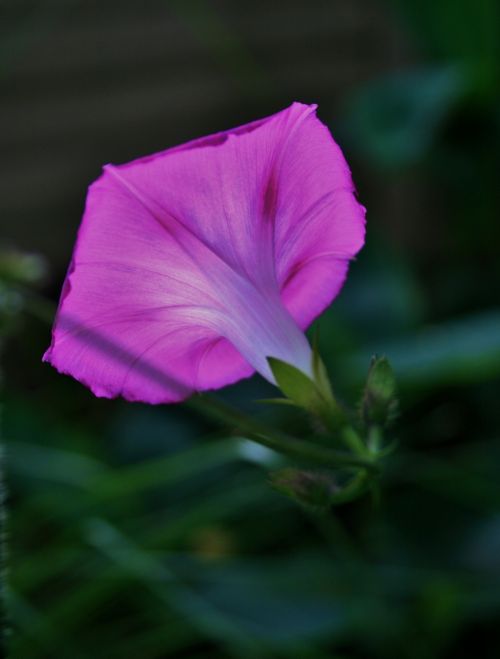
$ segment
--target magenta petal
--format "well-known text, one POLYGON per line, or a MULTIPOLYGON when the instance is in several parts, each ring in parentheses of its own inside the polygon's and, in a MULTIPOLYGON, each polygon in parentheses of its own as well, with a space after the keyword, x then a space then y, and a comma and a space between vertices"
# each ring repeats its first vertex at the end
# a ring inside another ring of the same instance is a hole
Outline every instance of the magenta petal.
POLYGON ((342 285, 349 260, 362 246, 364 234, 364 209, 356 202, 348 166, 326 128, 315 118, 315 107, 297 104, 269 118, 119 166, 107 166, 101 178, 90 187, 84 215, 46 360, 89 386, 96 395, 157 403, 181 400, 194 391, 216 388, 250 375, 255 369, 273 382, 266 357, 278 357, 310 373, 310 347, 301 331, 329 304, 342 285))

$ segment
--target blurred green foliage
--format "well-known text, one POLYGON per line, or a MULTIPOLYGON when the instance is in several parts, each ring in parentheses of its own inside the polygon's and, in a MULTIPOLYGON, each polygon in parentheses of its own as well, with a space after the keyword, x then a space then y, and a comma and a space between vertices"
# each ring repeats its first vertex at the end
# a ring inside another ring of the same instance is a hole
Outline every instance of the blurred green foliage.
MULTIPOLYGON (((415 66, 400 67, 354 84, 333 127, 349 155, 368 213, 368 243, 351 272, 341 296, 318 322, 320 349, 339 397, 359 396, 371 354, 387 354, 394 367, 401 397, 401 414, 397 422, 398 450, 387 459, 378 502, 368 496, 319 517, 300 507, 269 486, 269 472, 285 473, 296 465, 242 437, 234 438, 188 404, 166 408, 94 399, 83 387, 40 364, 52 312, 45 295, 55 298, 59 280, 49 290, 44 260, 8 251, 1 255, 0 312, 3 394, 2 427, 8 486, 9 590, 8 603, 10 656, 22 659, 163 659, 168 657, 258 659, 494 659, 500 655, 500 309, 498 174, 499 136, 497 2, 395 0, 389 4, 398 27, 415 49, 415 66), (418 215, 418 236, 406 239, 407 215, 390 227, 378 213, 375 186, 392 190, 407 180, 421 184, 431 193, 431 206, 412 208, 420 200, 405 196, 402 208, 418 215)), ((263 116, 275 98, 265 70, 224 15, 224 3, 173 2, 174 14, 190 24, 194 35, 233 81, 235 90, 263 116)), ((308 425, 299 409, 258 405, 254 400, 276 396, 273 388, 254 377, 220 393, 222 399, 277 427, 307 435, 308 425)), ((30 14, 30 31, 51 21, 40 8, 30 14)), ((320 32, 319 3, 310 7, 311 24, 320 32)), ((259 5, 257 20, 266 28, 266 11, 259 5)), ((379 12, 388 12, 388 3, 379 0, 379 12)))

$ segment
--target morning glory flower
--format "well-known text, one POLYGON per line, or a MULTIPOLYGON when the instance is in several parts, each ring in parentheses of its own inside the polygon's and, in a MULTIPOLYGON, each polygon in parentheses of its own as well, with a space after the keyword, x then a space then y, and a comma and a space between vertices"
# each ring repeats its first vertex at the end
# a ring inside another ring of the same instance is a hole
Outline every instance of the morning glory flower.
POLYGON ((344 281, 349 262, 364 242, 364 208, 357 202, 350 172, 342 153, 326 127, 316 118, 316 105, 295 104, 267 118, 121 165, 106 165, 100 178, 89 187, 85 210, 53 329, 52 342, 43 359, 88 386, 98 396, 156 403, 180 401, 194 392, 218 388, 257 372, 274 383, 267 357, 276 357, 311 376, 311 349, 303 331, 336 297, 344 281))

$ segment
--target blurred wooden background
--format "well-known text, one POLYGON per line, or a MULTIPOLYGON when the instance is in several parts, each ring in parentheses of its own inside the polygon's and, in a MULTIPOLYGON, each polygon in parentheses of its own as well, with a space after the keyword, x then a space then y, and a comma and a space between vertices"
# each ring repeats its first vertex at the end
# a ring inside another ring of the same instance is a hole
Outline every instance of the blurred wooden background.
MULTIPOLYGON (((66 266, 83 207, 87 185, 98 176, 102 163, 121 162, 221 129, 273 113, 295 100, 320 103, 319 115, 334 129, 344 99, 364 81, 407 64, 413 56, 407 35, 403 35, 385 3, 375 0, 319 0, 276 2, 193 1, 63 0, 43 2, 12 0, 3 4, 0 38, 1 47, 0 94, 2 175, 0 179, 0 214, 2 241, 23 249, 39 251, 48 257, 58 275, 66 266)), ((383 206, 394 206, 389 198, 379 200, 383 206)))

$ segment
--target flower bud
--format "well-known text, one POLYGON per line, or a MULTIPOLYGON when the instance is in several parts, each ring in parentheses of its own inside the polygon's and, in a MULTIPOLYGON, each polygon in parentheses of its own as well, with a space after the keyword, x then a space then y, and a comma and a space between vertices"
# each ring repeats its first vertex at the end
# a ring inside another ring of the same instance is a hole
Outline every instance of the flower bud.
POLYGON ((299 470, 292 468, 286 468, 270 474, 270 479, 271 485, 278 491, 293 499, 301 504, 314 510, 317 512, 326 511, 330 505, 333 497, 337 491, 338 487, 330 476, 322 472, 306 471, 299 470))
POLYGON ((395 418, 397 411, 396 382, 392 368, 387 358, 374 356, 370 364, 361 406, 361 413, 364 424, 368 426, 375 425, 382 427, 388 426, 395 418))

